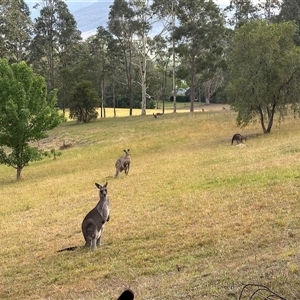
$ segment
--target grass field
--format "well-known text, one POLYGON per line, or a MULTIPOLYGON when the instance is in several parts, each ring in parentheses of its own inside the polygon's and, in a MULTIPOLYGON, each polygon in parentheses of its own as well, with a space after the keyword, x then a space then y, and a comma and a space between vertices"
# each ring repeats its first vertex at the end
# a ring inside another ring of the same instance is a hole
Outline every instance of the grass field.
POLYGON ((289 117, 280 124, 275 123, 271 134, 264 135, 259 125, 255 124, 243 129, 236 128, 234 111, 221 109, 211 110, 207 107, 206 112, 167 114, 155 120, 152 115, 99 119, 95 122, 79 125, 72 121, 62 124, 50 133, 48 138, 39 142, 40 147, 46 149, 58 149, 63 140, 73 145, 55 160, 48 158, 25 167, 22 173, 23 179, 17 183, 15 170, 0 164, 0 220, 1 228, 0 265, 0 299, 116 299, 123 289, 129 287, 135 291, 137 299, 151 300, 194 299, 237 299, 244 283, 264 284, 288 300, 300 299, 300 172, 299 168, 300 150, 300 120, 289 117), (107 181, 111 206, 111 220, 107 223, 103 236, 103 244, 97 251, 81 248, 74 251, 57 253, 57 250, 71 246, 80 246, 84 244, 81 228, 81 223, 86 213, 97 204, 98 192, 94 182, 102 184, 107 181), (117 179, 113 178, 115 161, 127 148, 131 148, 132 164, 128 177, 123 174, 117 179), (237 132, 247 135, 248 139, 244 144, 231 146, 231 136, 237 132))
MULTIPOLYGON (((229 105, 225 104, 226 105, 216 104, 207 105, 204 103, 195 102, 194 107, 195 111, 207 112, 218 111, 225 109, 229 109, 229 105)), ((186 103, 178 102, 176 105, 176 112, 181 113, 185 113, 190 111, 190 103, 186 103)), ((115 109, 116 117, 125 117, 129 116, 129 109, 117 108, 115 109)), ((174 113, 174 106, 173 102, 166 101, 164 105, 165 109, 164 114, 174 113)), ((151 115, 158 112, 161 113, 163 105, 160 102, 157 109, 147 109, 146 111, 147 115, 151 115)), ((114 117, 114 112, 113 108, 105 108, 105 117, 109 118, 110 117, 114 117)), ((141 116, 141 109, 132 109, 132 116, 141 116)), ((100 119, 101 116, 101 110, 97 108, 98 115, 100 119)), ((69 113, 67 110, 66 115, 68 120, 69 113)), ((103 116, 104 118, 104 111, 103 116)))

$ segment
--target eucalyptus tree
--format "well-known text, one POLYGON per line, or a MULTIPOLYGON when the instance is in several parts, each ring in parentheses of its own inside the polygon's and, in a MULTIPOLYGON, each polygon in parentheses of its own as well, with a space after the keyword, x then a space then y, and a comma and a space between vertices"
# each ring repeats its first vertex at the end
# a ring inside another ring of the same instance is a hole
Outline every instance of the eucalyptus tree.
POLYGON ((103 27, 99 26, 95 35, 89 37, 86 41, 89 50, 90 64, 91 62, 90 69, 92 77, 90 79, 93 83, 98 93, 102 97, 101 108, 101 117, 105 116, 105 105, 111 105, 114 109, 114 114, 116 117, 116 92, 121 93, 122 95, 125 86, 124 79, 126 75, 122 66, 123 58, 121 49, 117 39, 107 30, 103 27))
POLYGON ((36 8, 40 6, 40 16, 35 19, 34 28, 34 32, 35 36, 32 45, 32 62, 34 67, 47 78, 48 84, 50 90, 54 89, 57 85, 56 78, 59 64, 61 64, 64 69, 68 62, 67 54, 69 49, 73 47, 74 43, 78 42, 81 38, 76 26, 76 22, 73 16, 69 11, 65 2, 61 0, 43 0, 34 7, 36 8))
POLYGON ((162 100, 162 110, 164 113, 165 105, 165 101, 168 97, 172 89, 172 85, 170 84, 172 57, 171 59, 172 54, 169 48, 168 38, 160 36, 155 36, 151 41, 151 45, 152 52, 154 59, 151 63, 151 67, 148 73, 147 80, 149 87, 149 94, 154 96, 152 98, 157 99, 157 103, 156 107, 158 108, 158 100, 162 100))
POLYGON ((58 15, 59 19, 57 23, 57 29, 58 35, 57 40, 59 52, 58 53, 58 65, 54 67, 58 72, 57 76, 58 80, 57 79, 54 86, 64 93, 58 93, 58 97, 59 103, 69 98, 70 89, 66 88, 68 84, 66 81, 69 79, 64 76, 64 70, 70 70, 80 59, 78 56, 78 49, 82 40, 81 36, 81 32, 77 28, 77 24, 73 16, 70 12, 65 4, 65 1, 57 3, 57 7, 58 15))
POLYGON ((93 59, 94 63, 92 67, 95 75, 94 78, 95 83, 94 84, 98 93, 101 97, 101 117, 106 116, 105 110, 105 106, 106 86, 108 86, 110 78, 114 70, 115 66, 112 58, 115 56, 111 54, 115 51, 114 48, 114 39, 111 33, 100 25, 97 29, 97 33, 89 38, 87 41, 89 45, 90 53, 93 59))
POLYGON ((108 26, 109 30, 117 39, 123 54, 123 64, 125 71, 126 75, 127 95, 129 99, 129 115, 132 116, 133 102, 133 80, 132 59, 134 51, 133 48, 133 43, 134 35, 136 31, 138 26, 138 22, 134 18, 135 14, 133 10, 125 0, 114 0, 113 4, 110 8, 108 26))
POLYGON ((162 23, 169 33, 171 43, 172 61, 172 86, 173 106, 173 112, 176 113, 176 61, 175 44, 174 33, 176 17, 176 8, 178 4, 177 0, 153 0, 152 6, 151 7, 152 11, 160 17, 162 21, 162 23))
POLYGON ((108 39, 106 55, 106 64, 104 70, 104 74, 106 81, 106 93, 104 93, 106 96, 104 100, 107 104, 109 97, 111 100, 110 105, 112 105, 114 110, 114 115, 116 118, 116 93, 123 93, 124 89, 124 85, 120 85, 119 82, 121 82, 121 78, 123 78, 126 76, 123 68, 122 67, 122 53, 120 45, 116 39, 111 36, 108 39))
POLYGON ((64 58, 64 63, 58 64, 57 68, 58 72, 56 80, 59 89, 58 94, 58 103, 64 114, 66 109, 69 105, 70 93, 74 85, 75 85, 82 80, 93 80, 94 76, 92 69, 94 62, 90 55, 88 46, 86 42, 81 42, 79 43, 74 43, 72 47, 68 47, 64 58))
POLYGON ((148 63, 152 63, 156 58, 155 54, 155 49, 160 39, 164 35, 167 30, 167 28, 164 21, 154 8, 152 0, 135 0, 130 2, 132 7, 133 7, 136 14, 136 18, 139 20, 140 24, 136 33, 137 39, 134 44, 135 45, 135 49, 140 59, 139 67, 140 71, 140 78, 139 83, 141 87, 142 91, 142 101, 141 105, 142 109, 142 114, 146 114, 146 107, 149 107, 146 102, 146 98, 153 98, 147 91, 149 87, 147 76, 148 72, 148 63), (152 31, 156 34, 151 36, 150 31, 152 31))
POLYGON ((261 18, 271 21, 274 21, 277 16, 280 6, 280 0, 263 0, 257 4, 258 10, 260 12, 261 18))
POLYGON ((264 133, 270 133, 273 125, 275 114, 278 114, 280 120, 284 117, 290 108, 299 113, 300 111, 300 88, 299 84, 300 78, 300 48, 295 45, 293 39, 297 26, 291 22, 275 23, 270 23, 266 20, 255 20, 244 25, 237 30, 233 40, 232 48, 232 52, 229 58, 229 67, 231 78, 230 84, 227 87, 227 93, 230 104, 237 113, 237 124, 241 126, 245 126, 258 119, 264 133))
POLYGON ((221 68, 217 68, 213 75, 211 77, 204 81, 202 85, 204 93, 205 98, 205 102, 206 104, 210 104, 210 100, 212 96, 216 93, 217 90, 221 85, 223 81, 223 71, 221 68))
POLYGON ((0 1, 0 56, 9 60, 9 62, 19 62, 23 60, 26 61, 28 60, 28 50, 30 43, 31 39, 32 27, 32 22, 30 18, 30 12, 28 7, 26 3, 22 0, 17 1, 5 0, 0 1))
POLYGON ((230 26, 237 28, 250 21, 250 20, 257 19, 258 17, 258 7, 254 4, 253 0, 231 0, 229 6, 226 7, 224 11, 229 13, 228 22, 230 26))
POLYGON ((225 21, 219 7, 211 0, 179 0, 177 11, 178 26, 175 27, 174 34, 174 38, 178 43, 176 50, 182 61, 182 68, 189 72, 190 98, 190 111, 193 112, 194 108, 196 81, 196 75, 205 73, 210 74, 219 67, 215 62, 219 60, 223 52, 223 45, 222 41, 225 31, 225 21))
MULTIPOLYGON (((130 68, 132 72, 128 72, 132 83, 138 84, 141 90, 141 111, 142 115, 146 115, 147 100, 150 96, 147 92, 148 87, 147 72, 148 68, 147 65, 149 61, 154 60, 151 56, 152 48, 151 50, 150 31, 155 23, 159 22, 159 16, 152 11, 151 6, 152 1, 148 0, 133 0, 128 3, 123 0, 116 0, 111 8, 109 26, 111 32, 116 35, 122 44, 122 47, 127 46, 127 62, 131 61, 132 66, 130 68), (134 73, 138 69, 139 74, 134 73), (136 75, 134 80, 132 73, 136 75)), ((164 28, 157 34, 159 35, 163 34, 164 28)), ((131 91, 133 90, 133 86, 131 86, 131 91)), ((124 58, 126 55, 124 52, 124 58)))
POLYGON ((281 2, 280 11, 278 17, 278 21, 293 21, 297 24, 297 28, 294 39, 296 44, 300 47, 300 2, 297 0, 282 0, 281 2))
POLYGON ((141 98, 141 111, 142 115, 146 115, 146 108, 147 88, 146 84, 147 72, 147 64, 148 40, 149 31, 151 30, 151 26, 148 20, 153 17, 150 9, 149 0, 131 0, 130 4, 134 9, 136 17, 137 22, 139 23, 136 31, 136 35, 141 39, 136 39, 133 45, 136 51, 140 57, 140 61, 138 65, 140 72, 140 84, 142 92, 141 98))

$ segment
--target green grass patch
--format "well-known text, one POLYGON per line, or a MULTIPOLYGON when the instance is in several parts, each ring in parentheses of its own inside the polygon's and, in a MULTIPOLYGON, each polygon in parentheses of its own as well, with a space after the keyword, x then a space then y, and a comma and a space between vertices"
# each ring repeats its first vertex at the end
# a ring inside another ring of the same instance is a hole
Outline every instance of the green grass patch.
POLYGON ((16 182, 14 169, 0 165, 0 212, 1 238, 0 257, 1 271, 0 299, 115 299, 124 288, 131 287, 136 293, 136 299, 235 299, 241 290, 242 283, 256 283, 266 285, 288 299, 299 299, 299 266, 300 206, 299 197, 300 177, 299 172, 300 122, 288 117, 280 127, 275 124, 272 134, 262 135, 260 126, 255 124, 241 130, 236 127, 234 111, 220 109, 215 111, 205 107, 206 112, 167 114, 155 120, 152 115, 99 119, 92 123, 79 125, 72 121, 64 123, 49 133, 49 137, 39 142, 41 148, 58 150, 64 140, 72 145, 54 160, 52 156, 31 164, 23 169, 23 180, 16 182), (103 183, 108 180, 108 191, 111 202, 111 219, 106 225, 103 236, 103 244, 97 251, 81 248, 71 252, 58 253, 57 250, 71 246, 80 246, 84 244, 81 229, 81 223, 85 215, 98 202, 98 191, 93 183, 103 183), (116 160, 127 148, 131 149, 132 164, 128 177, 122 173, 119 179, 114 178, 116 160), (239 132, 249 137, 245 144, 231 146, 232 134, 239 132))

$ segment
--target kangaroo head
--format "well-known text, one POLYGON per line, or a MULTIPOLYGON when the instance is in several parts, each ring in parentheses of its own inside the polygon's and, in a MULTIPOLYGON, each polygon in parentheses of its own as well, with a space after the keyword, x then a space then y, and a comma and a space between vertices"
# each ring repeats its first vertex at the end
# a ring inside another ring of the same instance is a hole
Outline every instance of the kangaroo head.
POLYGON ((99 193, 100 197, 101 195, 105 196, 107 193, 107 183, 108 185, 107 181, 103 186, 99 185, 101 184, 95 183, 96 187, 100 190, 99 193))
POLYGON ((130 155, 129 151, 131 150, 129 149, 127 150, 122 150, 125 152, 126 156, 129 156, 130 155))

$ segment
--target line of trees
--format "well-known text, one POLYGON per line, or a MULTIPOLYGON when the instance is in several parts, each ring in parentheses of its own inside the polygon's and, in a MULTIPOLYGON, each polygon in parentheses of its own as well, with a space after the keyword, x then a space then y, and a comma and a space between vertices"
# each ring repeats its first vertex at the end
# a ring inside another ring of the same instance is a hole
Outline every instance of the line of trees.
MULTIPOLYGON (((38 74, 44 77, 49 91, 57 89, 58 105, 65 112, 67 108, 72 108, 71 116, 78 119, 79 112, 74 111, 74 107, 80 106, 78 92, 83 88, 101 108, 101 117, 105 117, 105 107, 127 107, 131 116, 133 108, 141 108, 141 114, 146 114, 146 108, 154 108, 155 100, 168 101, 173 90, 174 112, 176 112, 176 88, 183 82, 189 86, 190 112, 194 112, 194 102, 204 98, 208 105, 211 101, 228 102, 239 112, 238 121, 239 125, 246 125, 258 116, 261 122, 264 132, 270 132, 275 112, 279 109, 280 115, 284 116, 286 104, 291 103, 297 112, 298 51, 300 44, 300 5, 298 0, 261 0, 257 5, 251 0, 232 0, 224 11, 212 0, 115 0, 111 6, 107 27, 98 26, 96 34, 83 41, 73 15, 69 12, 66 2, 62 0, 42 0, 36 4, 40 14, 33 22, 30 18, 30 13, 24 0, 13 1, 3 0, 0 5, 0 56, 7 59, 10 63, 25 61, 38 74), (153 28, 160 28, 161 31, 153 35, 153 28), (276 68, 271 62, 279 62, 278 58, 282 58, 276 68), (270 79, 270 72, 277 78, 270 79), (281 25, 288 21, 293 21, 288 25, 281 25), (283 40, 277 37, 285 35, 283 40), (288 64, 290 58, 293 63, 288 64), (248 49, 242 49, 247 45, 248 49)), ((80 117, 81 122, 95 119, 95 111, 92 117, 80 117)))

